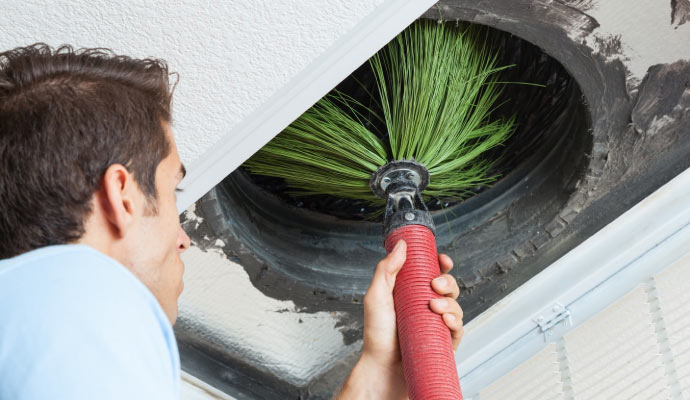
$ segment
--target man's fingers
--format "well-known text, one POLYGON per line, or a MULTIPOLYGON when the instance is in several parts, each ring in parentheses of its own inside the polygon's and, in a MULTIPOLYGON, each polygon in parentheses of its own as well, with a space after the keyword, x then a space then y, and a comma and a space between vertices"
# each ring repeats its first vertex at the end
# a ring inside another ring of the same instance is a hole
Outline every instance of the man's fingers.
POLYGON ((447 298, 431 299, 430 306, 435 313, 442 315, 443 320, 447 327, 450 329, 453 342, 454 349, 457 349, 463 334, 463 322, 462 324, 463 313, 461 308, 457 301, 447 298))
POLYGON ((439 254, 439 264, 442 272, 445 273, 449 272, 453 267, 453 262, 451 258, 448 255, 444 254, 439 254))
POLYGON ((462 320, 457 319, 454 314, 443 314, 443 318, 444 322, 449 328, 451 333, 451 337, 454 350, 457 350, 462 338, 464 331, 462 320))
POLYGON ((450 331, 454 350, 457 350, 464 332, 462 319, 463 315, 462 309, 455 299, 459 296, 459 288, 455 279, 447 273, 453 268, 453 260, 447 254, 439 254, 439 265, 443 274, 431 281, 431 286, 436 293, 445 297, 431 300, 430 307, 435 313, 442 315, 442 319, 450 331))
POLYGON ((431 285, 435 292, 443 296, 449 297, 455 300, 459 295, 459 288, 455 279, 451 275, 447 274, 443 274, 431 281, 431 285))

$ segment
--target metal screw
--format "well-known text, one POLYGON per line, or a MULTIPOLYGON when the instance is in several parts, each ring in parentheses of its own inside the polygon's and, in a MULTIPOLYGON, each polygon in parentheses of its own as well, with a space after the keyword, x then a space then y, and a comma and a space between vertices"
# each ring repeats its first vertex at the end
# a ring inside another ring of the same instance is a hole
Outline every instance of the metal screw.
POLYGON ((537 318, 537 322, 539 323, 543 323, 544 321, 544 317, 541 317, 541 316, 537 318))
POLYGON ((561 310, 560 306, 554 306, 553 308, 553 312, 557 313, 561 311, 561 310))
POLYGON ((415 214, 411 212, 409 212, 405 214, 404 217, 407 221, 411 221, 415 219, 415 214))

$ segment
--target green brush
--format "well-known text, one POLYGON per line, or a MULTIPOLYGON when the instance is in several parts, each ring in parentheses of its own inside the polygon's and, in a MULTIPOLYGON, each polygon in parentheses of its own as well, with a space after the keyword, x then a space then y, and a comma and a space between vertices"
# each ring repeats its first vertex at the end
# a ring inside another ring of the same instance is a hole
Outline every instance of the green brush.
POLYGON ((438 315, 428 310, 428 301, 437 295, 430 289, 430 280, 440 274, 433 231, 434 227, 424 202, 431 199, 460 200, 478 186, 485 185, 497 178, 488 174, 493 162, 485 157, 486 151, 503 143, 513 130, 514 120, 491 119, 501 88, 497 73, 507 67, 496 67, 497 55, 488 48, 488 31, 464 25, 424 20, 414 23, 368 61, 376 79, 377 93, 371 93, 383 115, 341 92, 333 91, 314 105, 244 164, 251 173, 283 178, 296 195, 324 194, 368 202, 385 207, 384 234, 387 252, 401 238, 408 242, 407 260, 396 280, 394 295, 403 366, 411 399, 461 398, 449 332, 438 315), (385 126, 385 132, 375 131, 376 124, 385 126))
POLYGON ((370 109, 366 116, 361 110, 366 108, 354 99, 336 90, 320 100, 244 164, 251 173, 283 178, 296 195, 324 194, 382 204, 369 187, 369 179, 378 168, 393 160, 415 160, 425 166, 430 175, 430 182, 424 194, 425 198, 460 200, 474 187, 492 182, 496 177, 486 175, 493 163, 481 157, 488 150, 503 143, 512 131, 514 121, 489 120, 501 90, 497 72, 509 67, 495 67, 497 54, 492 54, 486 44, 487 35, 483 29, 433 21, 419 21, 400 34, 369 61, 377 81, 377 99, 384 116, 377 115, 370 109), (385 121, 386 132, 380 133, 369 130, 369 118, 385 121))

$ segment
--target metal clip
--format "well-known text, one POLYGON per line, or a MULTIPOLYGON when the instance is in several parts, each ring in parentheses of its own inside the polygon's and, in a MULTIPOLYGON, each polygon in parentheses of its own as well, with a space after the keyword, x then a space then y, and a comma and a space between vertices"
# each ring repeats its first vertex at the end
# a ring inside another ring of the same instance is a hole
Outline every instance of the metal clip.
POLYGON ((540 330, 544 335, 544 340, 548 341, 553 334, 553 328, 562 323, 563 322, 562 326, 566 327, 572 324, 571 314, 569 310, 560 303, 555 303, 555 304, 539 313, 537 317, 532 320, 539 326, 540 330))

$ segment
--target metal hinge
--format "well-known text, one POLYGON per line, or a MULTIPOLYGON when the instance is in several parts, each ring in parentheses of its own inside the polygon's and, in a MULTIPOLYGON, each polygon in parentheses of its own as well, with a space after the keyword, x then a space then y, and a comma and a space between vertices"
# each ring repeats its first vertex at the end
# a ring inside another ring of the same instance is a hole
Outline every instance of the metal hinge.
POLYGON ((544 334, 544 340, 549 341, 553 336, 555 327, 569 327, 572 323, 570 311, 560 303, 555 303, 550 307, 543 310, 533 320, 539 327, 541 332, 544 334))

